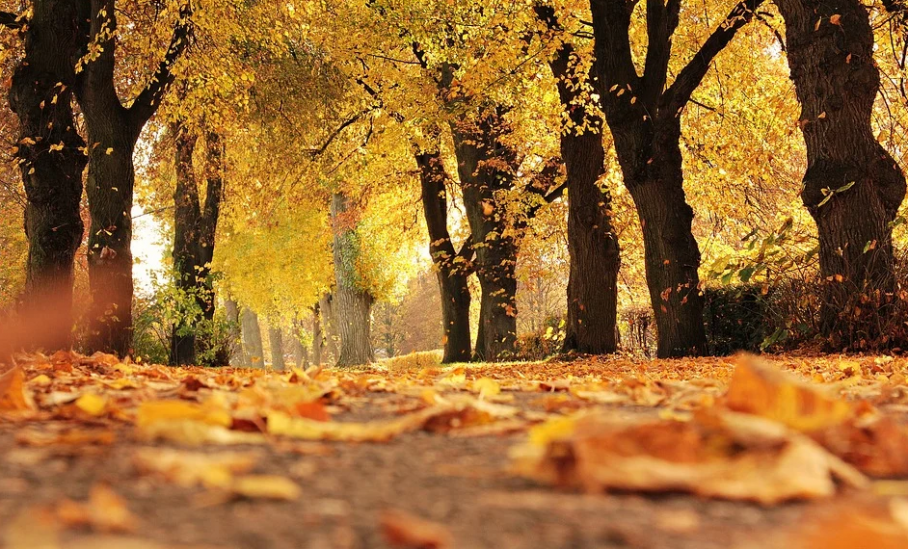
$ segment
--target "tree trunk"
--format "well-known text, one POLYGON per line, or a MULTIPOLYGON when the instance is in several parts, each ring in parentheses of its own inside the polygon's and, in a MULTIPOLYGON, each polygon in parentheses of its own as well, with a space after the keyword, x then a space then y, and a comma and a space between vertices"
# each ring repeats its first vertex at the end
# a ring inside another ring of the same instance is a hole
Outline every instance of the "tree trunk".
POLYGON ((127 109, 121 103, 115 83, 117 37, 116 0, 81 0, 75 3, 80 9, 80 21, 89 21, 89 29, 83 46, 97 45, 96 56, 82 62, 82 70, 76 81, 76 95, 83 112, 88 134, 89 165, 87 185, 91 223, 88 258, 91 297, 89 351, 104 351, 124 356, 130 353, 132 340, 132 303, 133 291, 131 243, 132 231, 131 213, 135 175, 133 155, 141 130, 157 109, 174 77, 170 69, 190 42, 190 5, 183 5, 166 54, 147 84, 138 94, 127 109))
POLYGON ((247 307, 244 307, 242 314, 242 331, 246 361, 248 367, 264 368, 264 356, 262 338, 260 326, 257 314, 247 307))
POLYGON ((298 368, 303 368, 308 367, 308 356, 307 349, 300 339, 299 335, 295 335, 292 340, 294 363, 298 368))
POLYGON ((48 350, 68 348, 71 341, 72 317, 73 265, 76 251, 81 244, 84 229, 80 214, 80 203, 83 189, 82 178, 87 159, 83 151, 85 143, 75 128, 72 106, 74 76, 73 67, 81 44, 80 33, 85 31, 77 9, 70 1, 36 0, 31 3, 33 11, 24 32, 25 55, 14 71, 8 97, 11 109, 19 118, 19 138, 15 155, 19 163, 27 199, 25 230, 29 245, 26 282, 25 305, 53 307, 53 327, 46 326, 46 336, 35 341, 48 350))
POLYGON ((316 366, 321 366, 322 360, 323 336, 321 326, 321 313, 319 304, 317 303, 313 309, 313 329, 312 358, 313 364, 316 366))
POLYGON ((452 126, 459 176, 467 218, 472 232, 472 241, 476 256, 476 273, 481 286, 480 319, 475 354, 479 360, 494 361, 513 355, 516 349, 517 283, 515 273, 517 258, 517 245, 508 214, 497 199, 496 192, 513 188, 515 153, 501 140, 510 132, 501 108, 490 108, 475 122, 466 121, 452 126))
POLYGON ((269 321, 269 341, 271 349, 272 359, 272 369, 279 371, 286 369, 286 365, 284 360, 283 345, 283 337, 281 329, 272 325, 269 321))
POLYGON ((358 251, 357 236, 348 209, 348 199, 343 193, 335 193, 332 198, 331 214, 334 231, 334 242, 333 249, 336 289, 334 296, 335 317, 340 338, 341 349, 337 361, 337 365, 344 366, 367 364, 374 361, 370 332, 373 297, 359 286, 359 276, 355 267, 358 251))
POLYGON ((135 175, 132 156, 137 136, 114 122, 99 129, 89 124, 89 141, 100 145, 90 148, 87 190, 91 223, 88 244, 88 260, 91 297, 89 351, 103 351, 122 356, 128 355, 131 349, 132 335, 133 258, 131 253, 133 188, 135 175))
POLYGON ((325 328, 325 334, 327 342, 327 349, 335 363, 340 355, 338 347, 339 337, 337 327, 338 324, 336 310, 334 306, 334 298, 332 294, 326 294, 320 300, 320 307, 322 322, 325 328))
POLYGON ((415 158, 420 171, 423 208, 430 241, 430 253, 432 257, 441 297, 444 337, 444 350, 443 363, 465 362, 471 359, 470 325, 470 307, 471 297, 468 285, 468 278, 472 270, 471 260, 473 253, 471 242, 467 241, 459 253, 455 248, 451 239, 447 224, 447 187, 448 177, 438 152, 416 153, 415 158))
POLYGON ((226 319, 229 324, 229 363, 233 366, 249 366, 248 362, 245 358, 242 347, 240 325, 239 310, 236 300, 228 299, 224 301, 226 319))
POLYGON ((645 15, 647 46, 642 75, 635 63, 630 35, 633 12, 625 3, 608 0, 590 0, 594 41, 594 81, 613 140, 626 187, 634 200, 643 231, 646 275, 658 331, 658 357, 663 358, 702 354, 706 349, 702 296, 700 292, 698 272, 700 253, 691 231, 693 212, 686 200, 683 188, 680 117, 716 57, 733 39, 737 31, 751 20, 763 0, 743 0, 734 7, 682 69, 673 73, 673 82, 668 81, 674 33, 678 26, 681 2, 647 2, 645 15))
MULTIPOLYGON (((174 191, 174 246, 172 254, 174 263, 175 286, 188 298, 196 300, 198 255, 200 204, 193 165, 193 156, 198 135, 188 132, 181 124, 176 124, 172 130, 175 146, 175 161, 176 183, 174 191)), ((174 324, 171 345, 171 365, 189 365, 196 364, 196 334, 197 318, 193 318, 195 311, 192 306, 178 315, 178 321, 174 324)))
POLYGON ((895 275, 891 224, 905 195, 906 185, 904 175, 893 158, 875 139, 871 124, 873 104, 880 87, 880 75, 873 59, 874 40, 867 10, 859 0, 776 0, 777 5, 785 21, 788 59, 792 77, 802 108, 800 124, 806 144, 808 165, 803 181, 802 200, 818 226, 820 268, 824 286, 821 313, 821 330, 831 346, 838 349, 859 348, 877 343, 892 344, 883 329, 897 283, 895 275))
POLYGON ((173 130, 175 144, 176 185, 174 195, 174 245, 173 256, 176 287, 194 300, 193 306, 199 310, 186 310, 174 328, 171 358, 172 364, 197 364, 196 349, 203 351, 208 365, 216 364, 218 351, 211 340, 215 307, 215 294, 210 275, 223 185, 223 153, 219 135, 213 132, 206 132, 206 161, 205 165, 206 195, 204 205, 200 201, 200 195, 192 162, 197 136, 188 132, 181 124, 175 124, 173 130), (198 340, 197 332, 201 326, 204 337, 198 340))
MULTIPOLYGON (((556 79, 561 102, 570 123, 561 133, 560 142, 561 154, 566 167, 569 205, 568 222, 568 246, 571 259, 567 296, 567 322, 563 350, 589 354, 614 353, 617 349, 617 282, 620 265, 620 250, 610 219, 611 198, 608 192, 597 185, 604 172, 603 119, 589 107, 594 101, 588 92, 592 81, 590 75, 578 73, 573 65, 574 49, 570 43, 564 41, 549 64, 556 79), (585 127, 585 131, 578 135, 576 129, 585 127)), ((551 31, 562 30, 551 7, 537 6, 537 14, 551 31)))
POLYGON ((647 139, 643 154, 637 149, 631 154, 627 145, 628 141, 640 143, 640 130, 633 130, 637 135, 629 135, 613 130, 626 185, 634 201, 643 231, 646 278, 657 327, 657 355, 662 358, 702 355, 706 350, 702 295, 699 286, 700 251, 692 233, 693 209, 687 204, 683 188, 682 161, 680 149, 680 120, 675 117, 660 121, 643 131, 647 139))

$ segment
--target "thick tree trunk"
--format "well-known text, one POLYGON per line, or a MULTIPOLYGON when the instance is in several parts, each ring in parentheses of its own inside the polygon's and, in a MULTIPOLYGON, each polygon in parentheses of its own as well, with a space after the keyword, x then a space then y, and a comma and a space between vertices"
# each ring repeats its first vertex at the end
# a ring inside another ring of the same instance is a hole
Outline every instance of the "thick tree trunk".
POLYGON ((650 125, 640 125, 644 130, 632 130, 628 133, 612 129, 625 179, 625 183, 634 201, 643 231, 646 278, 657 327, 657 355, 662 358, 700 355, 707 351, 703 315, 703 301, 699 286, 700 251, 692 232, 693 210, 687 203, 683 188, 682 159, 679 145, 680 137, 680 123, 678 118, 670 117, 650 125), (636 145, 641 142, 641 133, 647 138, 643 152, 636 145))
POLYGON ((239 312, 237 301, 230 299, 224 301, 226 319, 229 324, 229 363, 233 366, 249 366, 248 362, 245 358, 242 345, 239 312))
POLYGON ((81 43, 80 34, 85 31, 79 12, 71 2, 63 0, 36 0, 31 3, 33 11, 23 34, 25 55, 14 71, 8 97, 11 109, 19 118, 19 132, 16 151, 26 194, 25 230, 29 245, 24 306, 51 306, 55 312, 53 325, 35 342, 49 350, 69 347, 71 341, 73 268, 75 254, 81 243, 84 229, 80 214, 83 172, 88 159, 83 152, 85 143, 76 130, 72 110, 73 68, 81 43))
POLYGON ((283 335, 280 328, 271 325, 269 321, 269 342, 271 350, 272 360, 272 369, 279 371, 286 369, 286 365, 284 360, 283 343, 283 335))
POLYGON ((647 49, 641 75, 635 61, 630 37, 633 12, 625 3, 608 0, 590 0, 594 40, 594 84, 601 100, 626 185, 635 203, 643 231, 647 282, 658 330, 658 356, 662 358, 703 354, 706 350, 702 296, 700 292, 698 272, 700 253, 691 231, 693 211, 686 202, 683 186, 680 119, 684 109, 711 66, 713 60, 733 39, 737 31, 751 20, 763 0, 743 0, 733 7, 687 64, 668 81, 673 39, 680 18, 681 2, 646 2, 647 49))
POLYGON ((468 285, 468 278, 471 273, 473 251, 471 242, 466 242, 460 252, 456 251, 447 227, 447 187, 448 177, 438 152, 416 153, 415 158, 420 171, 423 207, 430 240, 430 253, 434 263, 441 299, 444 335, 444 350, 443 363, 464 362, 471 360, 470 321, 470 309, 471 297, 468 285))
POLYGON ((313 309, 313 326, 312 361, 315 366, 320 366, 322 362, 323 336, 321 325, 321 312, 320 307, 317 303, 313 309))
POLYGON ((777 0, 776 4, 785 20, 788 58, 791 74, 802 108, 800 124, 807 147, 808 164, 801 197, 818 226, 820 268, 824 286, 820 328, 832 347, 843 349, 888 342, 882 330, 897 283, 895 275, 891 224, 905 195, 906 185, 903 173, 893 158, 875 139, 871 125, 873 104, 879 90, 880 76, 873 59, 874 40, 867 10, 859 0, 777 0))
POLYGON ((354 264, 359 250, 356 241, 355 226, 349 218, 347 197, 341 193, 335 193, 332 198, 331 213, 334 230, 334 240, 333 251, 336 286, 333 303, 340 340, 340 353, 337 359, 337 365, 344 366, 367 364, 374 361, 370 332, 373 297, 359 286, 359 277, 354 264))
POLYGON ((478 122, 464 122, 452 126, 459 176, 467 217, 472 233, 472 241, 476 256, 475 267, 481 290, 479 331, 475 347, 475 354, 479 360, 494 361, 513 355, 515 351, 517 306, 516 301, 517 282, 515 274, 517 258, 517 244, 508 214, 497 199, 496 192, 509 189, 513 187, 515 154, 502 140, 510 131, 500 109, 491 109, 484 113, 478 122))
POLYGON ((604 159, 601 133, 588 132, 581 135, 562 135, 561 148, 568 175, 568 247, 571 259, 567 296, 567 322, 563 350, 591 354, 614 353, 617 349, 616 329, 617 313, 617 286, 620 263, 620 253, 617 238, 612 228, 609 210, 611 200, 609 194, 597 185, 604 159))
POLYGON ((91 297, 89 351, 105 351, 123 356, 129 354, 132 341, 132 303, 133 291, 131 243, 132 231, 131 213, 135 175, 133 153, 141 130, 157 109, 174 77, 170 69, 190 42, 190 5, 183 6, 166 54, 148 83, 127 108, 121 104, 115 82, 117 37, 116 0, 80 0, 73 3, 80 8, 80 21, 89 21, 89 32, 83 38, 83 46, 96 45, 95 56, 82 62, 82 70, 76 81, 76 95, 83 112, 88 134, 89 165, 87 185, 91 223, 89 238, 88 260, 91 297))
POLYGON ((242 332, 247 366, 252 367, 260 368, 264 367, 264 355, 261 330, 257 314, 247 307, 244 307, 242 313, 242 332))
MULTIPOLYGON (((557 82, 560 99, 570 125, 563 130, 560 139, 561 154, 566 167, 569 205, 568 224, 568 246, 571 259, 567 296, 567 322, 563 350, 591 354, 614 353, 617 349, 617 282, 620 265, 620 252, 617 237, 613 232, 610 214, 611 198, 608 192, 597 185, 604 172, 605 155, 602 131, 603 119, 589 108, 593 100, 589 93, 591 78, 572 67, 573 47, 564 42, 549 63, 557 82), (588 128, 578 136, 576 128, 588 128)), ((536 12, 551 30, 560 30, 554 10, 539 6, 536 12)))
POLYGON ((99 146, 90 147, 87 189, 91 222, 88 244, 88 260, 91 297, 89 351, 103 351, 123 356, 130 354, 132 340, 133 257, 131 252, 133 191, 135 174, 132 157, 137 135, 113 120, 99 126, 89 124, 89 141, 99 146))

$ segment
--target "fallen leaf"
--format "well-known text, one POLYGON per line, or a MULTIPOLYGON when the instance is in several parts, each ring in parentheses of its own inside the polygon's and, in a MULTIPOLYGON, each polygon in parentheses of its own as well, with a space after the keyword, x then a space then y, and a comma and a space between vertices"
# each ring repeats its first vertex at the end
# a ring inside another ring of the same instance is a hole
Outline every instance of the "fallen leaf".
POLYGON ((641 422, 616 420, 606 414, 588 414, 569 421, 561 420, 530 435, 536 443, 517 448, 515 455, 518 471, 549 483, 596 492, 612 489, 649 492, 688 492, 706 497, 752 501, 769 504, 796 499, 808 499, 831 496, 836 492, 835 479, 857 486, 865 486, 867 481, 861 474, 806 437, 790 431, 782 425, 754 416, 725 412, 709 415, 701 414, 696 421, 686 422, 668 420, 641 422))
POLYGON ((231 493, 239 496, 252 499, 267 499, 293 501, 299 498, 302 493, 301 488, 294 482, 288 478, 275 475, 248 475, 236 478, 230 488, 231 493))
POLYGON ((34 409, 31 400, 25 390, 25 375, 21 368, 15 367, 0 376, 0 411, 21 411, 34 409))
POLYGON ((209 453, 192 452, 165 448, 143 448, 136 451, 133 457, 133 462, 139 473, 157 475, 182 487, 202 486, 208 488, 228 488, 233 484, 235 475, 250 472, 258 461, 258 454, 247 452, 231 452, 209 453))
POLYGON ((84 502, 77 502, 70 500, 63 500, 57 505, 56 512, 58 518, 63 525, 70 527, 84 527, 103 532, 126 532, 131 531, 135 528, 136 520, 129 510, 124 499, 117 494, 108 486, 104 484, 96 484, 90 489, 88 501, 84 502))
POLYGON ((741 356, 738 360, 724 403, 730 410, 759 416, 775 421, 802 432, 814 431, 839 424, 853 415, 853 408, 848 402, 829 396, 818 387, 801 382, 792 376, 772 367, 759 363, 755 357, 741 356))
POLYGON ((388 510, 381 514, 381 527, 384 538, 391 546, 413 549, 444 549, 452 547, 453 539, 448 529, 443 525, 423 519, 409 513, 397 510, 388 510))
POLYGON ((78 398, 75 402, 75 406, 91 416, 99 417, 105 413, 107 406, 107 399, 95 393, 85 393, 78 398))

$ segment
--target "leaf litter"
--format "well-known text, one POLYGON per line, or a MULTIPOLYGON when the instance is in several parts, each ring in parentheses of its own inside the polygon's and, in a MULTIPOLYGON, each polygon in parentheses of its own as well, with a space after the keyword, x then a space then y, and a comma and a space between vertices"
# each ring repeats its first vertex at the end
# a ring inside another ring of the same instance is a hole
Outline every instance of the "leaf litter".
MULTIPOLYGON (((314 368, 273 372, 265 370, 178 368, 123 362, 109 355, 19 355, 15 368, 0 368, 0 420, 15 426, 15 443, 21 448, 86 448, 133 444, 132 463, 137 476, 196 491, 201 505, 220 505, 235 499, 294 502, 305 496, 306 486, 262 465, 263 454, 331 455, 331 444, 383 444, 417 434, 455 439, 504 437, 513 443, 511 473, 547 485, 593 493, 689 493, 699 497, 756 502, 767 506, 793 500, 835 499, 858 493, 898 500, 908 492, 908 431, 903 422, 908 403, 904 360, 890 357, 845 358, 749 357, 646 362, 616 358, 534 364, 487 364, 388 372, 378 367, 349 370, 314 368)), ((63 529, 86 529, 101 537, 133 532, 141 522, 129 511, 129 503, 107 484, 96 484, 85 500, 59 499, 47 518, 63 529)), ((377 522, 389 542, 445 548, 454 542, 446 527, 406 514, 385 513, 377 522)), ((695 512, 661 513, 657 521, 681 532, 700 522, 695 512)), ((314 470, 298 463, 280 472, 306 479, 314 470)), ((908 528, 908 521, 892 518, 893 529, 908 528)), ((893 517, 906 515, 904 504, 894 504, 893 517)), ((52 454, 38 454, 25 459, 41 460, 52 454)))

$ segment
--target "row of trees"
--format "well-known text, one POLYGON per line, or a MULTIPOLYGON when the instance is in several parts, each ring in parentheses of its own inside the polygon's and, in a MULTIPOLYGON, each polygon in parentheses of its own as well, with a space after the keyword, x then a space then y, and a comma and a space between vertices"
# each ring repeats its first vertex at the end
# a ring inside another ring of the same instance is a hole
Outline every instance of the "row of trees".
MULTIPOLYGON (((338 363, 354 364, 372 361, 371 306, 399 294, 413 268, 415 241, 427 237, 441 297, 445 361, 494 360, 514 355, 517 336, 517 273, 523 245, 540 224, 565 222, 545 213, 566 196, 567 247, 570 255, 564 351, 614 353, 622 255, 635 261, 640 252, 662 358, 706 353, 700 255, 690 194, 692 156, 728 153, 709 149, 711 116, 749 116, 747 105, 724 103, 726 93, 764 93, 759 89, 735 90, 748 79, 718 68, 720 55, 763 60, 765 68, 785 58, 802 109, 797 119, 807 154, 801 197, 818 230, 822 333, 830 344, 843 349, 885 337, 878 315, 895 314, 900 299, 892 230, 906 191, 902 169, 877 139, 873 124, 881 83, 871 16, 889 24, 893 49, 904 42, 904 6, 892 0, 870 10, 857 0, 748 0, 724 3, 671 0, 557 0, 527 4, 372 0, 360 4, 324 3, 143 2, 32 0, 2 13, 0 24, 11 30, 4 60, 17 66, 9 88, 9 106, 18 119, 15 155, 24 185, 28 244, 26 302, 54 295, 70 319, 74 264, 84 233, 81 205, 85 166, 88 219, 87 261, 91 300, 87 348, 127 355, 132 344, 132 222, 137 159, 141 160, 144 200, 156 211, 172 212, 165 223, 172 229, 174 284, 182 305, 172 327, 171 362, 191 363, 216 352, 195 327, 215 323, 216 290, 236 324, 241 308, 297 325, 331 306, 339 338, 338 363), (618 243, 629 209, 636 213, 642 240, 622 252, 618 243), (478 281, 479 305, 475 344, 471 332, 472 276, 478 281), (764 38, 735 47, 736 36, 759 24, 764 38)), ((742 161, 741 174, 761 170, 752 159, 742 161)), ((713 206, 735 201, 713 194, 713 206)), ((68 329, 55 344, 68 344, 68 329)), ((758 201, 774 201, 765 189, 758 201)))

